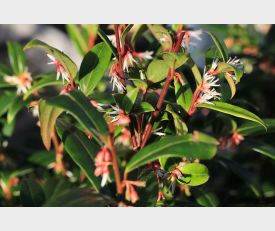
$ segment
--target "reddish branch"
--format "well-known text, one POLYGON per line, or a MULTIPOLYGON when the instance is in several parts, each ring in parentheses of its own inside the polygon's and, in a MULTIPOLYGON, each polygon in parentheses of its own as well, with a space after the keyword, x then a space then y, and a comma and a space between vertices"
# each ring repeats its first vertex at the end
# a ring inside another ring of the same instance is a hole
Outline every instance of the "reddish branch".
MULTIPOLYGON (((153 126, 156 118, 159 116, 160 112, 162 106, 167 93, 169 88, 169 86, 174 77, 175 71, 175 69, 174 68, 170 68, 166 81, 157 103, 155 110, 152 114, 151 118, 148 124, 146 125, 144 133, 143 138, 141 145, 141 148, 143 148, 146 144, 151 135, 153 126)), ((173 52, 178 52, 178 51, 180 47, 185 33, 183 31, 178 38, 174 46, 171 50, 173 52)))
POLYGON ((119 167, 118 165, 116 151, 114 143, 114 138, 113 131, 111 131, 110 134, 108 142, 108 147, 111 153, 112 157, 112 164, 114 172, 116 184, 116 190, 119 195, 123 193, 123 191, 121 183, 119 167))

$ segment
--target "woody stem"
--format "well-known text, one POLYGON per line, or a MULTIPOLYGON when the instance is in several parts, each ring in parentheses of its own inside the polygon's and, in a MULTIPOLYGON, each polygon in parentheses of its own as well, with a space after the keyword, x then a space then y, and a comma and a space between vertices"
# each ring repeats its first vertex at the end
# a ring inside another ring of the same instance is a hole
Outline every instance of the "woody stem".
MULTIPOLYGON (((158 117, 165 98, 169 88, 169 86, 174 77, 175 73, 175 68, 173 67, 174 68, 170 68, 169 71, 165 84, 162 90, 156 106, 155 110, 152 114, 151 118, 148 124, 146 125, 144 133, 143 138, 141 145, 141 148, 143 148, 146 144, 151 135, 153 126, 156 118, 158 117)), ((174 47, 174 48, 171 49, 172 52, 178 52, 184 36, 184 32, 183 34, 182 32, 176 43, 174 47)))
POLYGON ((116 43, 118 54, 118 70, 117 70, 119 75, 121 79, 121 81, 124 85, 125 83, 125 82, 123 70, 123 50, 124 50, 120 45, 123 45, 121 44, 120 44, 121 38, 120 40, 119 26, 118 24, 114 24, 115 34, 116 39, 116 43))
POLYGON ((121 183, 120 174, 119 168, 117 160, 116 152, 114 144, 114 137, 113 132, 111 132, 109 137, 108 144, 111 153, 112 159, 112 164, 114 172, 116 183, 116 190, 118 195, 121 195, 123 192, 121 183))
POLYGON ((158 117, 162 106, 166 95, 168 91, 169 87, 170 84, 173 79, 175 70, 173 69, 175 68, 171 68, 169 71, 164 87, 161 93, 156 106, 155 110, 152 114, 151 118, 145 129, 143 138, 141 146, 142 149, 146 144, 151 135, 152 129, 154 123, 156 118, 158 117))

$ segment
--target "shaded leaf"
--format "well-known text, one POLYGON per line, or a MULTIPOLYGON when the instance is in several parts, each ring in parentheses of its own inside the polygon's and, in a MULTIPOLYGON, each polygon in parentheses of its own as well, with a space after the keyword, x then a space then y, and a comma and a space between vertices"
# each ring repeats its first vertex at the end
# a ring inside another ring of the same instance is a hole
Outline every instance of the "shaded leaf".
POLYGON ((51 140, 52 134, 54 130, 54 127, 57 117, 64 111, 61 109, 48 104, 45 100, 40 100, 39 105, 39 114, 40 128, 40 132, 42 139, 43 143, 48 151, 49 149, 50 151, 51 144, 51 140))
POLYGON ((79 76, 81 89, 84 93, 86 95, 90 95, 93 91, 107 70, 108 69, 111 57, 111 51, 109 47, 104 43, 102 42, 93 47, 93 49, 86 54, 81 64, 81 66, 79 72, 79 76))
POLYGON ((59 107, 65 110, 75 117, 82 126, 93 135, 93 137, 97 142, 101 143, 100 134, 104 135, 108 135, 108 129, 107 124, 103 117, 103 115, 94 108, 84 94, 80 91, 75 90, 64 94, 47 100, 47 104, 48 103, 53 106, 59 107))
POLYGON ((23 179, 21 183, 20 190, 20 196, 21 202, 24 207, 37 207, 42 205, 45 200, 45 195, 40 185, 33 180, 31 179, 23 179))
POLYGON ((83 170, 88 179, 95 189, 96 191, 100 191, 100 178, 95 176, 94 173, 95 168, 94 159, 96 155, 99 150, 99 146, 93 141, 88 139, 86 135, 85 135, 80 131, 76 128, 72 126, 67 122, 63 120, 58 120, 56 126, 58 134, 64 144, 64 146, 66 151, 77 165, 83 170))

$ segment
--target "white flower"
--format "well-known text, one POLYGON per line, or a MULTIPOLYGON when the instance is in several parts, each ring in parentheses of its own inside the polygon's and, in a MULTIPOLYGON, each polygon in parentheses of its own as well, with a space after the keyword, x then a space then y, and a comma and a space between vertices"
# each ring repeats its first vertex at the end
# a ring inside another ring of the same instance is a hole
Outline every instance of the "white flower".
POLYGON ((239 68, 243 66, 244 65, 240 62, 240 58, 239 60, 236 56, 233 58, 230 57, 227 62, 229 64, 235 67, 235 68, 239 68))
POLYGON ((202 30, 194 30, 196 31, 187 30, 184 35, 181 46, 184 48, 195 47, 197 45, 198 41, 201 41, 202 40, 202 36, 203 32, 202 30))
POLYGON ((31 83, 32 79, 31 74, 26 70, 25 72, 17 76, 5 76, 4 79, 7 83, 9 83, 13 85, 16 85, 17 89, 17 93, 18 95, 22 93, 26 93, 29 88, 31 87, 31 83))
POLYGON ((139 55, 139 57, 146 60, 150 60, 154 58, 152 56, 154 52, 152 51, 144 51, 146 52, 141 52, 139 55))
POLYGON ((140 76, 141 81, 142 80, 146 80, 146 78, 143 70, 139 70, 140 76))
POLYGON ((57 74, 56 79, 58 80, 61 75, 61 77, 64 85, 64 80, 67 80, 65 81, 70 82, 69 78, 69 74, 68 74, 63 66, 59 60, 58 60, 53 56, 49 54, 47 54, 48 58, 52 61, 47 64, 56 66, 57 70, 57 74))
POLYGON ((159 128, 158 128, 152 131, 152 134, 159 136, 165 136, 166 134, 162 132, 159 131, 163 128, 161 127, 159 128))
POLYGON ((112 45, 116 48, 117 47, 116 42, 116 38, 115 34, 111 35, 107 35, 108 39, 111 41, 112 45))
POLYGON ((111 182, 111 181, 110 177, 108 173, 104 173, 102 174, 101 187, 103 187, 108 183, 106 182, 111 182))
POLYGON ((126 88, 122 82, 121 83, 120 78, 116 70, 116 63, 112 65, 110 70, 109 74, 111 78, 110 83, 112 83, 112 91, 114 91, 115 87, 117 88, 118 92, 124 93, 123 92, 127 89, 126 88))
POLYGON ((111 117, 112 119, 112 121, 110 122, 114 123, 114 122, 118 125, 128 125, 130 122, 130 120, 128 116, 124 114, 123 110, 121 110, 117 105, 117 107, 110 105, 112 107, 113 111, 109 112, 107 112, 107 115, 111 117))
POLYGON ((118 92, 119 92, 123 93, 126 89, 126 87, 122 84, 118 75, 117 74, 113 74, 115 75, 111 76, 111 80, 110 81, 112 84, 112 91, 114 91, 115 87, 117 88, 118 92))
POLYGON ((219 79, 212 75, 208 72, 206 72, 206 67, 204 70, 203 80, 201 88, 201 91, 204 93, 208 93, 212 90, 210 89, 214 87, 219 87, 220 85, 216 83, 220 80, 219 79))
MULTIPOLYGON (((206 72, 206 67, 204 70, 203 80, 202 84, 200 88, 200 92, 199 96, 196 101, 197 104, 206 103, 207 103, 211 104, 210 100, 215 99, 220 99, 221 94, 216 91, 215 87, 219 87, 220 85, 216 83, 220 80, 219 79, 212 75, 207 71, 206 72)), ((212 65, 213 66, 215 67, 217 65, 217 61, 215 59, 212 65)))
POLYGON ((129 66, 134 67, 134 63, 137 64, 137 63, 132 54, 130 54, 132 53, 128 51, 124 57, 123 62, 123 70, 127 72, 129 72, 128 68, 129 66))
POLYGON ((219 59, 217 58, 215 59, 214 59, 212 63, 211 68, 212 71, 216 70, 217 67, 219 63, 219 59))

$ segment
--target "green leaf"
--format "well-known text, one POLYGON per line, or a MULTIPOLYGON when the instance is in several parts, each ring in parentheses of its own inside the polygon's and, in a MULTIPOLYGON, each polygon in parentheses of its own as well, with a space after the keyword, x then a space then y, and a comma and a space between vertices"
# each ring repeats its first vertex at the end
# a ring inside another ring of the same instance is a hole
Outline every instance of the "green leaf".
POLYGON ((123 98, 122 102, 123 108, 124 109, 126 113, 130 113, 135 102, 139 92, 139 88, 134 88, 127 92, 127 93, 123 98))
POLYGON ((118 54, 116 49, 112 44, 108 37, 107 36, 101 28, 98 28, 98 32, 97 32, 100 37, 103 41, 111 50, 113 54, 116 58, 118 58, 118 54))
POLYGON ((153 106, 149 103, 147 102, 141 102, 141 104, 135 106, 133 110, 134 115, 135 114, 139 114, 149 112, 151 112, 155 110, 153 106))
POLYGON ((238 127, 238 133, 245 136, 249 136, 260 135, 268 133, 274 133, 275 131, 275 119, 263 119, 263 121, 267 128, 267 130, 261 125, 258 124, 250 121, 245 121, 242 125, 238 127))
POLYGON ((34 164, 41 166, 45 168, 48 168, 49 165, 55 162, 55 151, 49 151, 51 152, 45 151, 40 151, 31 155, 28 159, 28 161, 34 164))
POLYGON ((180 170, 184 177, 183 179, 178 179, 177 181, 181 184, 186 184, 190 186, 197 186, 203 184, 208 181, 209 177, 209 173, 207 168, 205 165, 198 163, 189 163, 177 168, 180 170))
POLYGON ((228 58, 228 54, 226 46, 223 41, 218 39, 214 34, 210 32, 205 32, 209 35, 216 46, 218 50, 219 51, 222 58, 224 62, 227 62, 228 58))
POLYGON ((35 81, 30 89, 24 94, 23 99, 25 100, 29 98, 31 94, 38 90, 43 88, 47 86, 62 85, 62 79, 56 80, 56 74, 49 73, 51 74, 46 74, 39 76, 38 75, 39 80, 35 81))
POLYGON ((59 136, 63 142, 66 151, 77 165, 83 170, 88 179, 95 189, 96 191, 100 191, 100 178, 95 176, 94 173, 95 168, 94 159, 96 155, 99 150, 99 146, 93 141, 88 139, 86 135, 85 135, 80 131, 76 128, 72 126, 67 122, 63 120, 58 120, 56 125, 57 131, 59 136))
POLYGON ((176 100, 177 104, 181 106, 186 112, 188 112, 192 102, 193 97, 193 93, 188 81, 187 80, 182 74, 182 77, 184 81, 184 85, 181 84, 180 81, 177 81, 177 83, 175 77, 174 80, 175 92, 176 100))
POLYGON ((169 67, 165 61, 163 60, 153 60, 149 65, 147 69, 147 79, 152 82, 155 83, 159 82, 163 80, 167 77, 169 71, 169 67))
POLYGON ((270 145, 266 144, 261 144, 263 145, 256 145, 252 146, 252 150, 268 157, 274 160, 275 160, 275 148, 270 145))
POLYGON ((263 121, 257 116, 251 112, 250 112, 247 110, 234 105, 229 104, 224 102, 215 101, 211 101, 211 104, 203 103, 205 104, 199 104, 195 107, 199 107, 206 108, 214 110, 227 114, 237 117, 253 121, 260 124, 265 128, 266 128, 264 121, 263 121))
POLYGON ((171 105, 167 104, 166 108, 165 110, 171 114, 173 118, 174 123, 177 136, 178 135, 185 135, 188 131, 187 125, 186 124, 183 120, 173 109, 171 105))
POLYGON ((202 83, 202 77, 200 71, 198 67, 195 63, 191 58, 189 58, 188 63, 189 67, 190 67, 195 79, 196 85, 196 86, 200 86, 202 83))
POLYGON ((168 52, 163 54, 163 59, 171 69, 172 68, 174 67, 176 69, 178 68, 187 62, 189 58, 189 54, 187 53, 168 53, 168 52))
POLYGON ((29 102, 27 101, 23 101, 22 97, 21 96, 17 96, 14 101, 12 105, 10 107, 7 114, 7 122, 10 123, 14 120, 17 114, 20 110, 21 109, 26 106, 27 106, 29 102))
POLYGON ((170 49, 173 43, 172 38, 167 29, 162 26, 163 25, 155 24, 148 24, 147 26, 154 36, 158 41, 161 45, 164 51, 166 51, 170 49), (163 38, 164 38, 168 41, 161 42, 162 37, 163 38))
POLYGON ((75 90, 64 94, 47 100, 47 104, 48 103, 53 106, 59 107, 63 109, 68 112, 77 119, 80 124, 91 133, 96 141, 101 144, 100 134, 104 135, 108 135, 108 127, 106 122, 103 117, 103 115, 94 108, 84 94, 80 91, 75 90))
POLYGON ((86 54, 81 64, 81 66, 79 72, 79 76, 81 89, 84 93, 86 95, 90 95, 93 91, 107 70, 108 69, 111 57, 111 51, 109 47, 104 43, 102 42, 93 47, 93 49, 86 54))
POLYGON ((15 101, 16 97, 17 97, 16 92, 12 91, 6 91, 1 94, 0 95, 0 116, 1 116, 7 112, 7 111, 13 103, 15 101))
POLYGON ((168 136, 145 147, 135 154, 130 160, 126 166, 125 172, 129 172, 145 164, 155 160, 163 156, 170 157, 185 157, 190 158, 209 159, 213 158, 216 153, 217 149, 218 142, 213 138, 205 134, 196 132, 195 134, 189 134, 182 136, 168 136))
POLYGON ((138 169, 137 168, 138 175, 137 173, 137 177, 133 178, 139 180, 137 181, 145 182, 146 187, 136 187, 137 192, 140 197, 140 201, 139 199, 135 204, 136 207, 149 207, 155 206, 155 205, 157 201, 159 188, 157 180, 154 172, 147 168, 143 168, 142 170, 138 169))
POLYGON ((124 44, 125 42, 126 37, 128 33, 132 28, 134 25, 135 24, 128 24, 123 31, 121 38, 121 43, 124 44))
POLYGON ((108 198, 107 198, 100 194, 92 191, 93 190, 82 188, 73 188, 75 189, 70 189, 65 191, 61 193, 56 196, 52 197, 44 203, 43 207, 104 207, 111 204, 115 204, 108 198))
POLYGON ((201 189, 196 188, 193 193, 193 189, 192 191, 192 195, 194 195, 197 203, 202 206, 207 207, 215 207, 219 206, 219 201, 217 197, 213 192, 209 192, 201 189))
POLYGON ((24 207, 37 207, 42 205, 45 200, 45 195, 41 186, 31 179, 23 179, 21 183, 20 190, 20 194, 21 202, 24 207))
POLYGON ((84 38, 81 32, 81 28, 79 28, 79 25, 71 24, 67 24, 66 27, 66 29, 69 35, 76 47, 80 53, 81 55, 85 55, 89 48, 88 49, 88 44, 84 38))
POLYGON ((26 60, 25 55, 23 51, 22 46, 17 42, 13 42, 9 41, 8 43, 7 41, 8 54, 10 62, 13 72, 17 75, 24 73, 26 68, 26 60))
POLYGON ((47 101, 43 100, 40 100, 39 105, 39 114, 40 128, 40 132, 42 139, 43 143, 47 150, 50 150, 51 144, 51 140, 52 134, 54 130, 54 127, 56 120, 58 117, 63 111, 62 109, 54 107, 53 106, 48 104, 47 101))
POLYGON ((35 39, 34 39, 25 45, 24 50, 26 50, 32 48, 41 48, 48 52, 52 55, 58 60, 59 60, 62 65, 67 73, 71 76, 69 77, 75 78, 78 72, 76 64, 72 61, 70 57, 65 54, 61 51, 39 40, 35 39))
POLYGON ((228 75, 224 74, 226 75, 224 76, 227 81, 231 91, 231 99, 233 98, 236 92, 236 86, 234 81, 232 77, 228 75))

